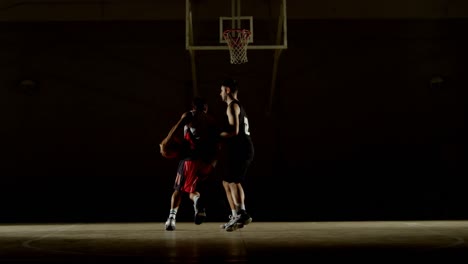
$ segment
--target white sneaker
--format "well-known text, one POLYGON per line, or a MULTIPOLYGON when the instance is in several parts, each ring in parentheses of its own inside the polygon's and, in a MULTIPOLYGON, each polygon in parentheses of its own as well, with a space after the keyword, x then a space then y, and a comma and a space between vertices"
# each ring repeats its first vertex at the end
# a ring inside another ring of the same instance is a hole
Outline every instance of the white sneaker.
POLYGON ((221 229, 225 229, 227 225, 228 225, 230 220, 232 219, 232 215, 229 215, 229 219, 230 219, 228 222, 221 225, 220 226, 221 229))
POLYGON ((233 217, 232 216, 228 223, 226 223, 226 225, 224 229, 229 232, 236 230, 241 227, 238 224, 239 218, 240 220, 240 215, 237 216, 233 217))
POLYGON ((165 225, 165 230, 170 231, 172 231, 176 229, 176 222, 175 218, 171 217, 169 217, 166 222, 165 225))
MULTIPOLYGON (((228 222, 221 225, 220 226, 221 229, 225 229, 226 227, 227 225, 228 227, 229 222, 228 220, 228 222)), ((243 228, 244 226, 244 224, 243 223, 239 223, 238 221, 237 226, 237 228, 243 228)), ((233 216, 231 215, 229 215, 229 219, 231 220, 233 216)))

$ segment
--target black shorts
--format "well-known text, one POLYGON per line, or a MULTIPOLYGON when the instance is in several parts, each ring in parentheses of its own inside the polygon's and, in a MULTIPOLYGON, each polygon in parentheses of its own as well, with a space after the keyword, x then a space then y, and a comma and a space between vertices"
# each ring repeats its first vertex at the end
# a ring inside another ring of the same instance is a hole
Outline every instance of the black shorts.
POLYGON ((252 161, 253 160, 242 160, 228 159, 225 164, 225 171, 223 177, 223 181, 225 181, 229 183, 242 183, 245 179, 248 169, 249 168, 252 161))

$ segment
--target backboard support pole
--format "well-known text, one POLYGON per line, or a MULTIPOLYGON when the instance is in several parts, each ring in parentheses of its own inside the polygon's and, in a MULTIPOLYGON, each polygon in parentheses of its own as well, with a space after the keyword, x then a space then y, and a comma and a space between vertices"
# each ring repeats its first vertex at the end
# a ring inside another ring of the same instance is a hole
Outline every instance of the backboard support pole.
MULTIPOLYGON (((274 54, 274 58, 272 74, 269 105, 267 111, 267 116, 271 116, 273 109, 273 105, 275 100, 275 96, 277 80, 277 76, 279 60, 280 56, 282 52, 282 49, 276 49, 274 54)), ((285 46, 287 46, 287 37, 283 37, 283 35, 283 34, 287 34, 287 28, 286 21, 287 23, 286 14, 286 6, 284 0, 281 5, 282 11, 279 18, 278 22, 278 26, 276 39, 276 43, 278 46, 283 38, 285 42, 285 46)))
POLYGON ((192 92, 194 96, 198 96, 197 73, 196 65, 195 60, 195 50, 189 49, 189 45, 193 45, 193 31, 192 16, 190 0, 186 0, 186 17, 190 19, 186 19, 186 50, 187 48, 189 50, 191 65, 192 90, 192 92))

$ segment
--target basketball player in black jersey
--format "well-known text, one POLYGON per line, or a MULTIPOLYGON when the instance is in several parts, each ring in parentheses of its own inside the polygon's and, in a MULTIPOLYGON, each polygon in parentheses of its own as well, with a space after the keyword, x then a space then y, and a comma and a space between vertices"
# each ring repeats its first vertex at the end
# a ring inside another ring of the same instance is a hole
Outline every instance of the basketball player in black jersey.
POLYGON ((252 219, 245 209, 245 194, 242 184, 244 181, 249 167, 254 157, 254 148, 250 134, 248 117, 242 105, 238 99, 238 84, 236 80, 232 79, 227 79, 222 82, 220 97, 227 105, 226 113, 227 119, 226 129, 220 134, 225 152, 225 166, 226 171, 223 175, 223 185, 232 213, 229 222, 220 226, 227 231, 233 231, 250 223, 252 219))

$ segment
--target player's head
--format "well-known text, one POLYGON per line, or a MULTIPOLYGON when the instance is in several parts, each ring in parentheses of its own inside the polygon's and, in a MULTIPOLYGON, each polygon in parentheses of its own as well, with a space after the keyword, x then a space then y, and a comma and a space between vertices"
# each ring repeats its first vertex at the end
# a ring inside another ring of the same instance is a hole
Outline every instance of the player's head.
POLYGON ((205 113, 208 109, 208 105, 206 101, 203 97, 198 96, 194 98, 192 102, 192 106, 193 110, 200 111, 204 111, 205 113))
POLYGON ((224 102, 228 102, 233 99, 237 98, 238 84, 238 82, 234 79, 230 78, 227 78, 226 80, 225 78, 221 84, 221 90, 220 94, 221 98, 224 102))
POLYGON ((238 90, 238 84, 237 80, 230 78, 226 78, 228 79, 224 79, 221 85, 225 87, 229 87, 231 93, 236 93, 238 90))

